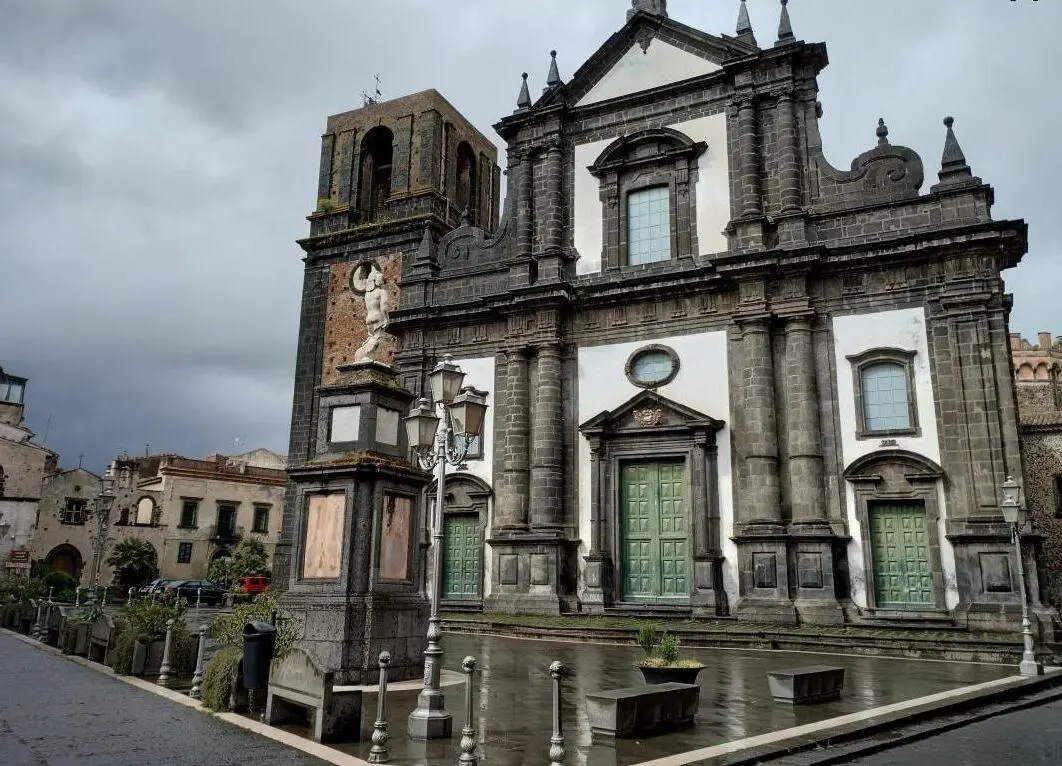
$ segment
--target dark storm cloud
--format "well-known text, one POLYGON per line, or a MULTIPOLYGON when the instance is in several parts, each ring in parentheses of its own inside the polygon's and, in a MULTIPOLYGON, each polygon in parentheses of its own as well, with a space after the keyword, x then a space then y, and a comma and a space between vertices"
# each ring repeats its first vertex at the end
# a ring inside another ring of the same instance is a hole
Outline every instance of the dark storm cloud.
MULTIPOLYGON (((299 238, 315 197, 319 139, 327 115, 357 107, 379 72, 385 99, 434 86, 490 137, 492 123, 513 109, 522 71, 529 71, 533 90, 543 86, 551 48, 556 48, 565 79, 625 20, 626 0, 384 0, 216 0, 0 0, 0 366, 30 377, 28 420, 71 465, 85 452, 87 465, 98 468, 116 451, 171 450, 193 455, 257 446, 286 450, 301 279, 299 238)), ((1049 92, 1061 72, 1053 53, 1062 4, 999 0, 880 3, 867 0, 819 0, 789 6, 798 37, 828 42, 831 63, 820 79, 826 156, 839 168, 873 145, 877 117, 886 118, 892 140, 922 154, 929 185, 935 181, 944 135, 941 118, 953 113, 959 138, 975 173, 996 187, 996 217, 1023 217, 1030 222, 1030 255, 1006 280, 1017 299, 1011 324, 1028 335, 1041 328, 1062 332, 1062 317, 1052 310, 1058 281, 1055 178, 1062 177, 1062 164, 1052 149, 1062 110, 1049 92)), ((669 11, 680 21, 714 32, 733 33, 738 1, 671 0, 669 11)), ((748 3, 761 46, 773 43, 779 5, 763 0, 748 3)))

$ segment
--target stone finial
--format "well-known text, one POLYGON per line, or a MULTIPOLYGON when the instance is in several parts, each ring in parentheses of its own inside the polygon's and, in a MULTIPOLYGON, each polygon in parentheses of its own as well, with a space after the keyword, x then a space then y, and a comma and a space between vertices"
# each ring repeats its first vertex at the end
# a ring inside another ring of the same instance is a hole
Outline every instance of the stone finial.
POLYGON ((943 188, 961 186, 978 186, 982 184, 981 179, 974 176, 955 135, 953 128, 954 120, 952 116, 946 116, 943 121, 946 131, 945 146, 942 154, 941 169, 938 173, 939 183, 933 186, 931 190, 936 190, 943 188))
POLYGON ((532 103, 531 100, 527 81, 528 77, 528 73, 524 72, 522 75, 522 83, 517 103, 517 112, 529 109, 532 103))
POLYGON ((787 6, 789 0, 781 0, 781 10, 780 21, 778 31, 778 39, 777 44, 783 44, 791 41, 795 39, 787 6))
POLYGON ((628 10, 627 17, 628 20, 639 11, 642 11, 667 18, 668 17, 666 0, 632 0, 632 8, 628 10))
POLYGON ((736 28, 736 35, 738 39, 756 45, 756 41, 752 27, 750 18, 745 0, 741 0, 736 28))
POLYGON ((876 133, 878 140, 878 144, 883 146, 888 144, 888 136, 889 132, 887 127, 883 118, 879 118, 876 133))
POLYGON ((421 241, 414 257, 414 266, 420 266, 437 267, 438 264, 434 241, 432 237, 430 226, 426 225, 425 226, 421 241))
POLYGON ((545 90, 547 91, 558 86, 562 83, 559 73, 557 62, 557 50, 551 50, 550 53, 551 59, 551 63, 549 68, 545 90))

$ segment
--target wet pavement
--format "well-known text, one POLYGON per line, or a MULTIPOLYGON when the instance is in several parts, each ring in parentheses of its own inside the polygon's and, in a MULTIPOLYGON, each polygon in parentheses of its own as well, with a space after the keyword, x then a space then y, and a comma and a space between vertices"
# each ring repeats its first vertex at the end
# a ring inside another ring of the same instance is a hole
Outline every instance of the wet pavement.
MULTIPOLYGON (((464 655, 475 656, 480 668, 474 711, 481 763, 503 766, 548 762, 549 742, 552 731, 552 686, 547 670, 552 661, 561 660, 574 674, 564 682, 562 720, 569 765, 622 766, 882 706, 959 687, 1014 675, 1013 667, 902 659, 723 649, 684 650, 683 655, 707 663, 697 680, 701 687, 700 708, 694 726, 653 737, 617 741, 615 745, 592 744, 583 698, 589 692, 643 684, 640 672, 632 665, 643 656, 639 647, 546 642, 485 636, 451 635, 444 636, 445 668, 457 671, 464 655), (847 669, 843 699, 821 705, 795 707, 771 700, 765 672, 797 666, 834 664, 847 669)), ((461 728, 464 722, 464 686, 446 687, 446 704, 454 719, 452 740, 417 743, 405 737, 407 713, 415 707, 415 692, 388 694, 391 763, 400 765, 457 763, 461 728)), ((369 737, 377 703, 373 694, 363 699, 364 734, 362 743, 333 746, 367 760, 370 745, 369 737)))

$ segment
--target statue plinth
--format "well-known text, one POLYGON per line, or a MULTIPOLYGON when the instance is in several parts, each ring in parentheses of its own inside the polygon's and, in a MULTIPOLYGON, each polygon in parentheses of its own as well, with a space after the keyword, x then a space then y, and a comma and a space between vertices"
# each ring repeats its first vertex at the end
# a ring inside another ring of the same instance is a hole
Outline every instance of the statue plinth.
POLYGON ((341 366, 339 382, 319 389, 318 426, 312 459, 288 471, 294 488, 292 567, 287 591, 280 603, 302 621, 303 635, 299 645, 323 671, 334 671, 336 685, 374 684, 379 674, 378 655, 385 649, 393 657, 388 677, 396 681, 418 679, 423 673, 423 652, 430 605, 422 587, 421 526, 421 495, 431 476, 408 460, 409 450, 403 420, 415 396, 398 384, 394 368, 370 360, 341 366))

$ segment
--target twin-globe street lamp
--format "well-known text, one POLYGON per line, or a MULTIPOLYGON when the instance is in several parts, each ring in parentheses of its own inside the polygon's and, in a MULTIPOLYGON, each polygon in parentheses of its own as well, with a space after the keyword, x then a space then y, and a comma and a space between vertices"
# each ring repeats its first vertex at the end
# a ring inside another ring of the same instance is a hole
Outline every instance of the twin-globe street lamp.
POLYGON ((486 392, 462 386, 465 374, 453 361, 451 356, 446 356, 429 375, 433 402, 421 398, 405 419, 408 440, 422 468, 435 472, 436 498, 432 528, 433 570, 431 606, 428 631, 423 688, 418 697, 417 707, 408 718, 408 734, 415 739, 450 738, 452 729, 452 716, 445 710, 443 693, 440 687, 442 655, 439 604, 441 595, 443 552, 442 548, 445 471, 447 465, 457 466, 465 460, 472 440, 481 435, 486 411, 486 392), (442 418, 437 412, 442 407, 442 418))
POLYGON ((100 492, 95 500, 96 534, 92 541, 94 555, 92 584, 94 591, 98 588, 98 580, 103 556, 105 552, 109 538, 110 524, 110 514, 115 498, 114 488, 116 483, 112 476, 103 476, 100 483, 100 492))
POLYGON ((1045 673, 1042 664, 1036 661, 1034 650, 1034 641, 1031 629, 1024 577, 1024 569, 1021 545, 1021 530, 1026 521, 1026 510, 1019 501, 1020 486, 1008 475, 1002 486, 1003 500, 1000 507, 1005 520, 1011 527, 1013 540, 1016 548, 1017 566, 1017 577, 1019 582, 1022 613, 1022 629, 1024 648, 1019 668, 1021 675, 1036 676, 1045 673))

